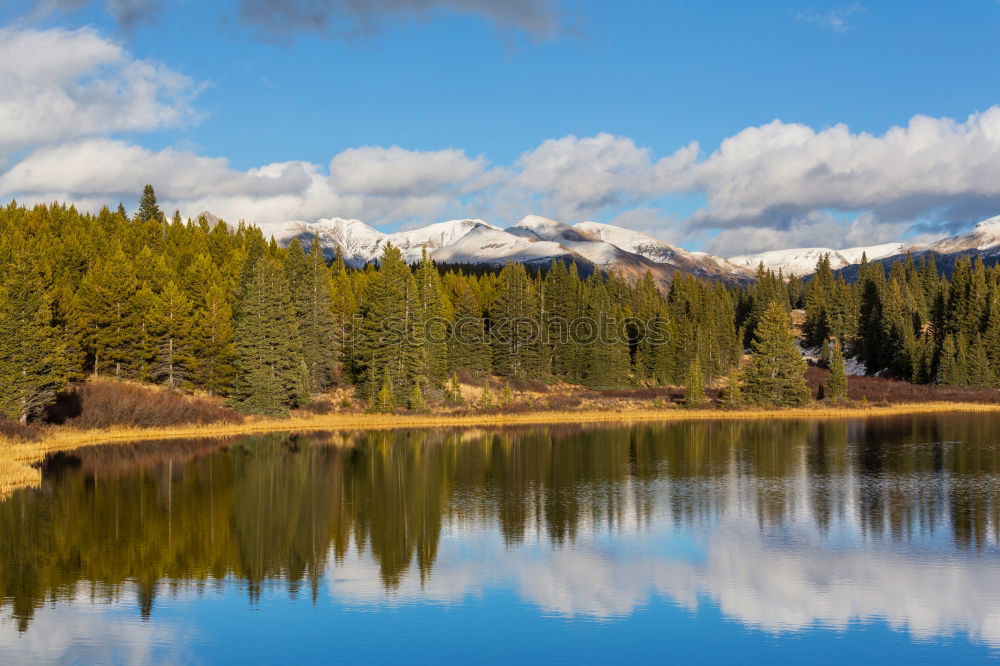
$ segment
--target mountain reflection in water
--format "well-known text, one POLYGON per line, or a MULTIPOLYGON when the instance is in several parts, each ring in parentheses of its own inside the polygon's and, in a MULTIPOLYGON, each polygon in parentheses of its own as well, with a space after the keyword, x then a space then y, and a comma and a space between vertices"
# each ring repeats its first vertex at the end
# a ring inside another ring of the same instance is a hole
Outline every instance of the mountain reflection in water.
POLYGON ((743 422, 644 424, 627 427, 538 427, 503 430, 428 430, 257 436, 228 440, 149 443, 130 447, 95 447, 49 459, 40 489, 20 491, 0 506, 0 593, 8 623, 24 636, 47 604, 69 617, 73 607, 133 601, 139 612, 127 619, 131 631, 156 634, 149 620, 163 600, 210 594, 236 582, 254 606, 267 606, 266 591, 280 584, 292 598, 376 609, 409 604, 456 604, 506 589, 538 611, 563 617, 620 622, 661 598, 696 613, 708 603, 747 627, 790 633, 819 626, 845 629, 853 622, 882 622, 917 639, 961 635, 1000 649, 1000 418, 962 415, 841 422, 743 422))

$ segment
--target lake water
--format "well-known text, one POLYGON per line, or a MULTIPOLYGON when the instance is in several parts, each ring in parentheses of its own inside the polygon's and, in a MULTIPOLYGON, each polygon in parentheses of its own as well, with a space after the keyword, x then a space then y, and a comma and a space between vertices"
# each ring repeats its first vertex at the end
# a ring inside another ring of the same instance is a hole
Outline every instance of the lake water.
POLYGON ((550 427, 281 435, 90 448, 48 460, 41 488, 20 491, 0 504, 0 663, 79 662, 235 662, 632 663, 637 661, 717 663, 972 662, 1000 657, 1000 417, 951 415, 862 421, 645 424, 628 427, 550 427))

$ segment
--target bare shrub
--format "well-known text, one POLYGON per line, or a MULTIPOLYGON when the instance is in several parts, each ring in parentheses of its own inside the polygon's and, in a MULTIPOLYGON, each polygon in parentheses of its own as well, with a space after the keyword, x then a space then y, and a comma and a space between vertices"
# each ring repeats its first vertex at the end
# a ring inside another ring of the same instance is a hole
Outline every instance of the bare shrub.
POLYGON ((47 411, 46 422, 64 424, 80 428, 105 428, 118 426, 137 427, 159 427, 185 424, 238 423, 243 421, 243 415, 222 405, 218 400, 206 397, 189 396, 159 388, 106 379, 94 379, 73 386, 60 396, 56 404, 47 411))

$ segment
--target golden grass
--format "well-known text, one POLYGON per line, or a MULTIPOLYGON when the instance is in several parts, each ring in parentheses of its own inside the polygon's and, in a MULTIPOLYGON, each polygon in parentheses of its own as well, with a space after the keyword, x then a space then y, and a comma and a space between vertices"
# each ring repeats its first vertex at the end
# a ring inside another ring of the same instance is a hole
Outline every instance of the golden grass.
POLYGON ((833 407, 822 405, 780 410, 750 409, 728 411, 708 409, 689 410, 673 407, 661 409, 620 409, 448 415, 393 415, 358 413, 340 413, 298 416, 286 419, 255 418, 241 423, 197 424, 167 427, 139 428, 117 428, 86 430, 55 427, 40 441, 28 442, 0 438, 0 499, 19 487, 37 486, 42 475, 34 466, 50 453, 70 450, 90 445, 116 443, 128 444, 145 440, 225 437, 273 432, 302 432, 326 430, 366 430, 441 427, 506 426, 549 424, 668 422, 707 420, 812 419, 844 419, 939 413, 1000 413, 1000 404, 944 402, 928 402, 881 406, 859 406, 833 407))

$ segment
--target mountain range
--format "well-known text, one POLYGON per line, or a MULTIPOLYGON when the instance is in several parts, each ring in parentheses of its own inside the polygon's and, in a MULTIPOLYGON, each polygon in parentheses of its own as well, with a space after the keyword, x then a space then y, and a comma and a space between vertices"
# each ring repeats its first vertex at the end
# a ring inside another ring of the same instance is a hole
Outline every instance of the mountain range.
POLYGON ((401 249, 405 261, 418 262, 425 250, 437 263, 495 265, 516 262, 545 267, 555 260, 574 261, 584 270, 613 270, 628 277, 639 277, 648 270, 661 285, 668 285, 675 271, 706 278, 737 282, 749 281, 753 272, 722 258, 699 252, 690 252, 644 233, 596 222, 583 222, 571 225, 536 215, 528 215, 516 224, 503 229, 478 219, 453 220, 406 231, 383 233, 356 219, 330 218, 311 223, 297 222, 289 224, 283 235, 285 241, 297 237, 306 240, 317 234, 325 251, 331 256, 338 248, 345 262, 354 266, 361 266, 378 258, 389 243, 401 249))
POLYGON ((932 252, 945 258, 975 254, 992 264, 1000 261, 1000 215, 983 221, 970 232, 926 244, 898 242, 842 249, 819 247, 779 250, 723 258, 706 253, 688 251, 642 232, 602 223, 587 221, 572 225, 536 215, 528 215, 513 226, 501 228, 479 219, 452 220, 405 231, 383 233, 357 219, 329 218, 312 223, 292 222, 279 234, 279 240, 289 241, 295 236, 307 241, 317 234, 325 252, 331 257, 338 248, 346 263, 358 267, 377 259, 389 243, 400 249, 407 262, 418 262, 425 251, 438 263, 492 265, 516 262, 539 266, 549 265, 553 260, 574 261, 584 270, 613 270, 628 277, 637 277, 649 270, 661 285, 666 286, 675 272, 742 284, 752 279, 758 265, 789 275, 809 275, 822 255, 829 254, 832 269, 847 269, 860 263, 863 258, 888 263, 907 252, 917 255, 932 252))

